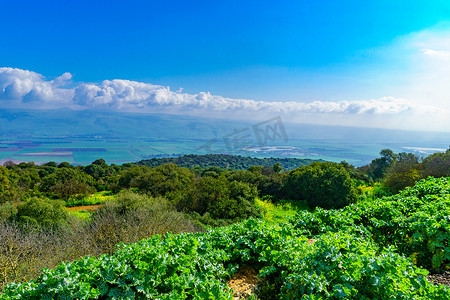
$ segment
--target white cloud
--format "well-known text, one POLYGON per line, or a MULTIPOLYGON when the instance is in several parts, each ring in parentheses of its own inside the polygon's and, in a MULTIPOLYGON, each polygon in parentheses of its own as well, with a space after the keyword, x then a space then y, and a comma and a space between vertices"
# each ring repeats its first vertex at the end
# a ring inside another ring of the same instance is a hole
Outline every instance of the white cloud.
POLYGON ((26 70, 11 68, 0 68, 0 100, 3 101, 16 102, 20 104, 33 103, 37 105, 51 106, 58 105, 67 105, 73 96, 73 90, 60 88, 62 86, 70 82, 72 76, 70 73, 66 73, 56 79, 48 81, 41 74, 26 70))
MULTIPOLYGON (((0 104, 7 102, 13 102, 15 107, 26 108, 45 108, 68 107, 74 109, 98 109, 119 111, 153 113, 161 112, 205 116, 217 116, 231 118, 264 118, 268 116, 281 115, 292 121, 328 124, 353 125, 363 125, 371 127, 386 127, 386 120, 396 118, 413 118, 419 116, 427 116, 432 119, 435 114, 442 114, 442 110, 431 105, 421 105, 408 100, 391 97, 376 99, 353 101, 271 102, 242 99, 233 99, 215 95, 205 92, 194 94, 183 93, 182 90, 171 91, 169 87, 147 83, 125 80, 106 80, 100 83, 74 83, 69 87, 65 86, 72 81, 71 73, 66 73, 53 80, 46 80, 44 76, 31 71, 8 68, 0 68, 0 100, 0 104)), ((3 105, 4 108, 12 105, 3 105)))
POLYGON ((426 56, 434 57, 440 59, 450 59, 450 51, 446 51, 429 49, 422 49, 423 54, 428 55, 426 56))
POLYGON ((125 80, 106 80, 99 84, 81 84, 75 90, 74 103, 81 106, 94 107, 107 107, 124 110, 137 109, 155 111, 159 107, 168 107, 201 111, 230 112, 259 112, 259 111, 288 114, 301 112, 314 113, 365 114, 396 114, 408 112, 429 113, 439 110, 433 107, 416 105, 405 100, 388 97, 379 99, 356 101, 343 101, 333 102, 315 101, 306 103, 300 102, 269 102, 241 99, 233 99, 212 95, 208 92, 201 92, 197 94, 187 94, 180 91, 174 92, 167 87, 145 83, 125 80))

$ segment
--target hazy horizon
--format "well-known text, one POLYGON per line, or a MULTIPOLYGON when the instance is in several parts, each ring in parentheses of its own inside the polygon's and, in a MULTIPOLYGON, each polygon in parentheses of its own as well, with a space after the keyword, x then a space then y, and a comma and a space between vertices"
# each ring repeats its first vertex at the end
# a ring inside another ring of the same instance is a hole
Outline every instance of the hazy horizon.
POLYGON ((379 155, 380 149, 389 148, 396 152, 411 152, 420 156, 448 150, 450 133, 399 130, 289 123, 277 115, 262 121, 221 119, 195 116, 102 111, 59 109, 23 110, 7 109, 0 116, 0 165, 9 160, 17 162, 30 161, 41 163, 52 161, 60 162, 65 161, 76 164, 88 164, 101 157, 109 163, 119 163, 130 162, 157 157, 167 157, 188 154, 212 154, 216 153, 260 157, 287 157, 321 159, 339 162, 345 160, 357 166, 366 164, 379 155))

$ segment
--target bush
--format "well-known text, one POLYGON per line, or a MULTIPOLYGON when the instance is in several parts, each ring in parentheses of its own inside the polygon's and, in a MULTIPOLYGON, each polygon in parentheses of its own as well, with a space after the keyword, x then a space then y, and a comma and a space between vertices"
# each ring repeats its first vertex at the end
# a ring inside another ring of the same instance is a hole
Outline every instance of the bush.
POLYGON ((17 214, 17 210, 11 202, 6 202, 5 204, 1 205, 0 206, 0 222, 5 221, 10 218, 16 215, 17 214))
POLYGON ((35 257, 39 256, 39 253, 42 252, 43 248, 40 244, 45 238, 44 236, 38 234, 34 231, 30 230, 25 234, 22 229, 24 227, 0 221, 0 288, 10 282, 14 281, 19 282, 25 280, 30 280, 32 276, 27 275, 32 272, 34 276, 36 270, 30 270, 30 268, 35 269, 34 265, 36 262, 35 257), (30 266, 24 267, 24 266, 27 261, 30 266))
POLYGON ((25 203, 21 204, 17 207, 17 211, 16 218, 18 222, 23 223, 28 223, 33 226, 53 227, 58 226, 64 224, 68 217, 68 212, 65 210, 63 201, 44 199, 33 197, 25 203))
POLYGON ((311 165, 299 168, 291 171, 284 186, 285 193, 291 200, 305 200, 310 208, 318 207, 327 208, 341 208, 356 201, 357 195, 353 182, 343 166, 336 163, 326 162, 316 162, 311 165))
POLYGON ((10 179, 14 174, 5 167, 1 166, 0 167, 0 204, 5 203, 3 202, 10 201, 16 199, 16 188, 13 183, 10 179))
POLYGON ((408 186, 414 186, 415 182, 419 180, 422 176, 421 166, 419 162, 418 157, 411 153, 406 153, 402 152, 397 155, 397 159, 391 164, 387 171, 383 184, 389 189, 392 194, 396 193, 408 186))
POLYGON ((177 205, 178 210, 184 210, 192 212, 196 212, 201 215, 205 213, 209 210, 211 203, 218 201, 223 198, 228 196, 229 193, 227 180, 223 177, 216 178, 208 176, 207 177, 203 177, 193 183, 186 194, 182 199, 177 205))
POLYGON ((97 251, 101 253, 112 253, 118 243, 132 243, 157 234, 188 232, 194 232, 201 229, 190 222, 184 214, 176 211, 172 204, 165 199, 161 198, 155 198, 129 191, 125 191, 117 195, 116 199, 108 201, 92 215, 91 220, 88 226, 86 237, 97 251))
POLYGON ((49 224, 48 218, 39 219, 37 212, 51 216, 49 205, 58 201, 38 199, 33 199, 20 209, 22 214, 28 213, 23 223, 0 221, 0 290, 9 282, 23 282, 36 278, 43 268, 53 268, 63 261, 72 261, 86 255, 97 256, 106 253, 113 253, 119 243, 134 243, 157 234, 188 232, 199 231, 200 227, 196 226, 183 214, 176 211, 168 201, 160 198, 154 198, 129 192, 123 192, 117 196, 119 201, 110 200, 93 215, 90 221, 82 221, 69 217, 62 222, 68 226, 36 227, 31 224, 49 224))
POLYGON ((164 164, 141 174, 135 179, 136 185, 140 190, 148 192, 154 196, 163 196, 170 200, 174 200, 180 192, 185 190, 193 180, 195 176, 189 169, 178 166, 174 164, 164 164))
POLYGON ((44 192, 49 196, 67 200, 71 197, 76 196, 82 198, 89 194, 93 193, 94 191, 92 187, 94 185, 94 181, 92 177, 76 169, 63 167, 64 168, 58 168, 55 172, 48 175, 43 178, 39 189, 44 192))
MULTIPOLYGON (((0 290, 6 283, 27 281, 37 277, 43 268, 54 268, 62 261, 70 261, 85 255, 96 255, 100 254, 87 251, 88 246, 85 241, 83 234, 75 234, 76 224, 72 224, 72 233, 60 228, 58 231, 50 230, 36 230, 36 228, 26 224, 19 224, 12 222, 0 222, 0 290)), ((82 233, 82 231, 76 231, 82 233)))
MULTIPOLYGON (((245 170, 237 171, 228 177, 228 181, 235 181, 244 182, 256 186, 258 190, 260 198, 261 197, 268 195, 274 196, 279 198, 282 187, 282 180, 284 175, 274 171, 272 168, 254 167, 250 167, 249 170, 245 170)), ((278 171, 277 165, 273 166, 278 171)))
POLYGON ((228 183, 228 195, 210 203, 209 211, 213 217, 221 219, 243 219, 251 217, 257 217, 261 216, 261 212, 255 203, 255 199, 258 195, 255 187, 243 182, 233 181, 228 183))
POLYGON ((436 153, 427 157, 423 161, 423 175, 425 178, 429 176, 438 177, 450 177, 450 149, 443 153, 436 153))
POLYGON ((221 176, 218 178, 207 176, 200 179, 193 184, 185 196, 181 199, 177 205, 178 209, 190 212, 195 212, 201 215, 207 213, 213 218, 218 219, 237 220, 252 217, 260 216, 260 211, 255 202, 257 195, 257 191, 255 187, 244 182, 232 181, 228 181, 225 177, 221 176))

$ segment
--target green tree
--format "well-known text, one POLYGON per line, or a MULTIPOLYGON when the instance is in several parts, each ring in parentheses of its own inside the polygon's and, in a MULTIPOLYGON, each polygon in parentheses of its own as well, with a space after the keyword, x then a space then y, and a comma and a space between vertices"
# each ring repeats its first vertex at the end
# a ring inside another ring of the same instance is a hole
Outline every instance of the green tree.
POLYGON ((224 173, 225 170, 218 167, 214 167, 214 166, 202 170, 200 173, 202 177, 205 176, 211 176, 217 178, 220 174, 224 173))
POLYGON ((341 208, 351 203, 356 201, 356 191, 354 187, 353 182, 343 166, 336 163, 326 162, 314 162, 313 164, 303 167, 291 171, 284 186, 285 193, 291 200, 305 200, 310 207, 335 208, 341 208))
POLYGON ((282 172, 280 171, 284 168, 282 167, 281 166, 279 162, 278 162, 276 163, 272 166, 273 171, 276 173, 282 172))
POLYGON ((186 189, 191 183, 195 176, 189 169, 178 166, 174 164, 164 164, 140 175, 136 180, 137 185, 141 190, 149 192, 152 196, 165 196, 170 200, 174 200, 180 192, 186 189))
POLYGON ((210 208, 213 203, 220 200, 224 198, 229 199, 229 194, 228 183, 226 179, 222 176, 218 178, 213 177, 209 176, 205 176, 197 180, 192 184, 187 192, 183 198, 183 201, 180 201, 177 206, 180 210, 195 211, 201 215, 207 212, 210 208))
POLYGON ((271 168, 267 168, 259 166, 254 166, 246 170, 239 170, 230 175, 228 178, 230 182, 235 180, 240 182, 244 182, 257 187, 258 194, 261 197, 268 195, 272 196, 276 198, 280 198, 281 194, 282 186, 282 180, 286 173, 275 173, 271 168), (267 171, 270 170, 270 172, 267 171))
POLYGON ((396 161, 397 157, 397 156, 392 150, 388 149, 384 149, 380 151, 380 153, 381 157, 373 160, 369 166, 368 175, 374 180, 378 180, 384 178, 385 175, 389 167, 396 161))
POLYGON ((131 167, 127 169, 124 171, 122 171, 118 177, 116 187, 115 185, 114 191, 118 192, 122 189, 125 189, 135 187, 138 185, 137 180, 139 178, 145 174, 151 172, 152 168, 145 166, 131 166, 131 167))
POLYGON ((450 149, 443 153, 436 153, 429 156, 424 159, 422 163, 423 165, 423 177, 433 176, 434 177, 450 177, 450 149))
POLYGON ((55 162, 53 161, 49 161, 51 162, 48 162, 42 165, 46 167, 48 167, 46 166, 57 168, 58 166, 59 165, 55 162))
POLYGON ((243 182, 231 181, 228 185, 229 194, 227 198, 222 198, 215 202, 211 203, 210 210, 212 216, 222 219, 241 219, 260 216, 260 211, 256 208, 255 199, 258 195, 257 190, 254 186, 243 182))
POLYGON ((11 171, 7 168, 2 166, 0 166, 0 204, 5 202, 8 201, 14 200, 16 197, 16 193, 14 183, 10 180, 13 175, 11 171))
POLYGON ((25 203, 21 204, 17 207, 17 213, 16 217, 18 221, 24 223, 28 223, 34 226, 42 226, 46 227, 59 226, 64 224, 68 217, 68 212, 65 210, 63 201, 44 199, 33 197, 25 203))
POLYGON ((14 169, 15 175, 15 180, 16 192, 21 198, 25 197, 34 190, 36 184, 39 182, 40 178, 38 171, 38 169, 34 167, 30 168, 18 168, 14 169))
POLYGON ((229 219, 233 220, 259 216, 259 211, 255 203, 255 199, 257 196, 257 191, 255 187, 244 182, 232 181, 227 180, 223 175, 218 178, 207 176, 199 179, 194 182, 181 201, 177 205, 179 209, 184 209, 188 211, 193 211, 201 215, 208 213, 215 219, 229 219))
POLYGON ((418 157, 412 153, 403 152, 398 154, 396 161, 392 164, 390 166, 386 173, 383 183, 390 191, 390 192, 394 194, 408 186, 414 186, 415 182, 422 178, 422 174, 421 167, 418 157))
POLYGON ((75 167, 68 162, 61 162, 58 166, 58 168, 73 168, 75 167))
POLYGON ((107 171, 103 166, 96 164, 90 164, 84 168, 84 172, 89 175, 93 177, 94 179, 98 179, 107 175, 107 171))
POLYGON ((58 168, 55 172, 43 178, 39 187, 41 191, 46 193, 51 196, 66 200, 73 196, 83 197, 93 192, 94 191, 92 187, 94 184, 93 178, 89 175, 77 169, 73 168, 58 168))

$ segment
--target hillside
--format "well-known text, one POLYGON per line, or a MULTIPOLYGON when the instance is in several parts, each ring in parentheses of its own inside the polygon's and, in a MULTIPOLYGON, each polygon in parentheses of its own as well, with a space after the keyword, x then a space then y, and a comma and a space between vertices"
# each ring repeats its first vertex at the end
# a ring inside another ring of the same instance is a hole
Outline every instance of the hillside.
POLYGON ((122 245, 113 255, 103 255, 99 258, 87 257, 71 263, 64 263, 52 270, 45 270, 37 280, 22 284, 11 284, 5 288, 2 299, 27 299, 39 297, 55 298, 105 299, 141 298, 158 299, 232 299, 232 292, 226 287, 226 281, 242 267, 249 265, 259 271, 260 280, 259 293, 260 299, 321 299, 325 298, 342 299, 447 299, 450 291, 447 287, 433 285, 425 277, 428 273, 427 269, 446 269, 450 262, 450 247, 448 243, 450 232, 450 178, 428 178, 394 196, 353 204, 339 210, 328 210, 318 209, 313 212, 302 211, 289 221, 278 225, 268 225, 263 222, 252 219, 231 226, 214 229, 204 233, 155 236, 135 244, 122 245))
MULTIPOLYGON (((316 160, 309 159, 289 158, 274 158, 276 157, 266 158, 244 157, 243 156, 219 154, 209 154, 205 155, 185 155, 178 157, 158 158, 154 158, 147 160, 142 160, 133 164, 155 167, 167 163, 173 163, 181 167, 194 168, 198 167, 204 169, 212 167, 216 167, 224 169, 245 170, 253 166, 258 166, 271 167, 275 164, 279 163, 282 168, 286 170, 291 170, 306 165, 310 164, 316 160)), ((318 160, 316 161, 324 161, 322 160, 318 160)))

